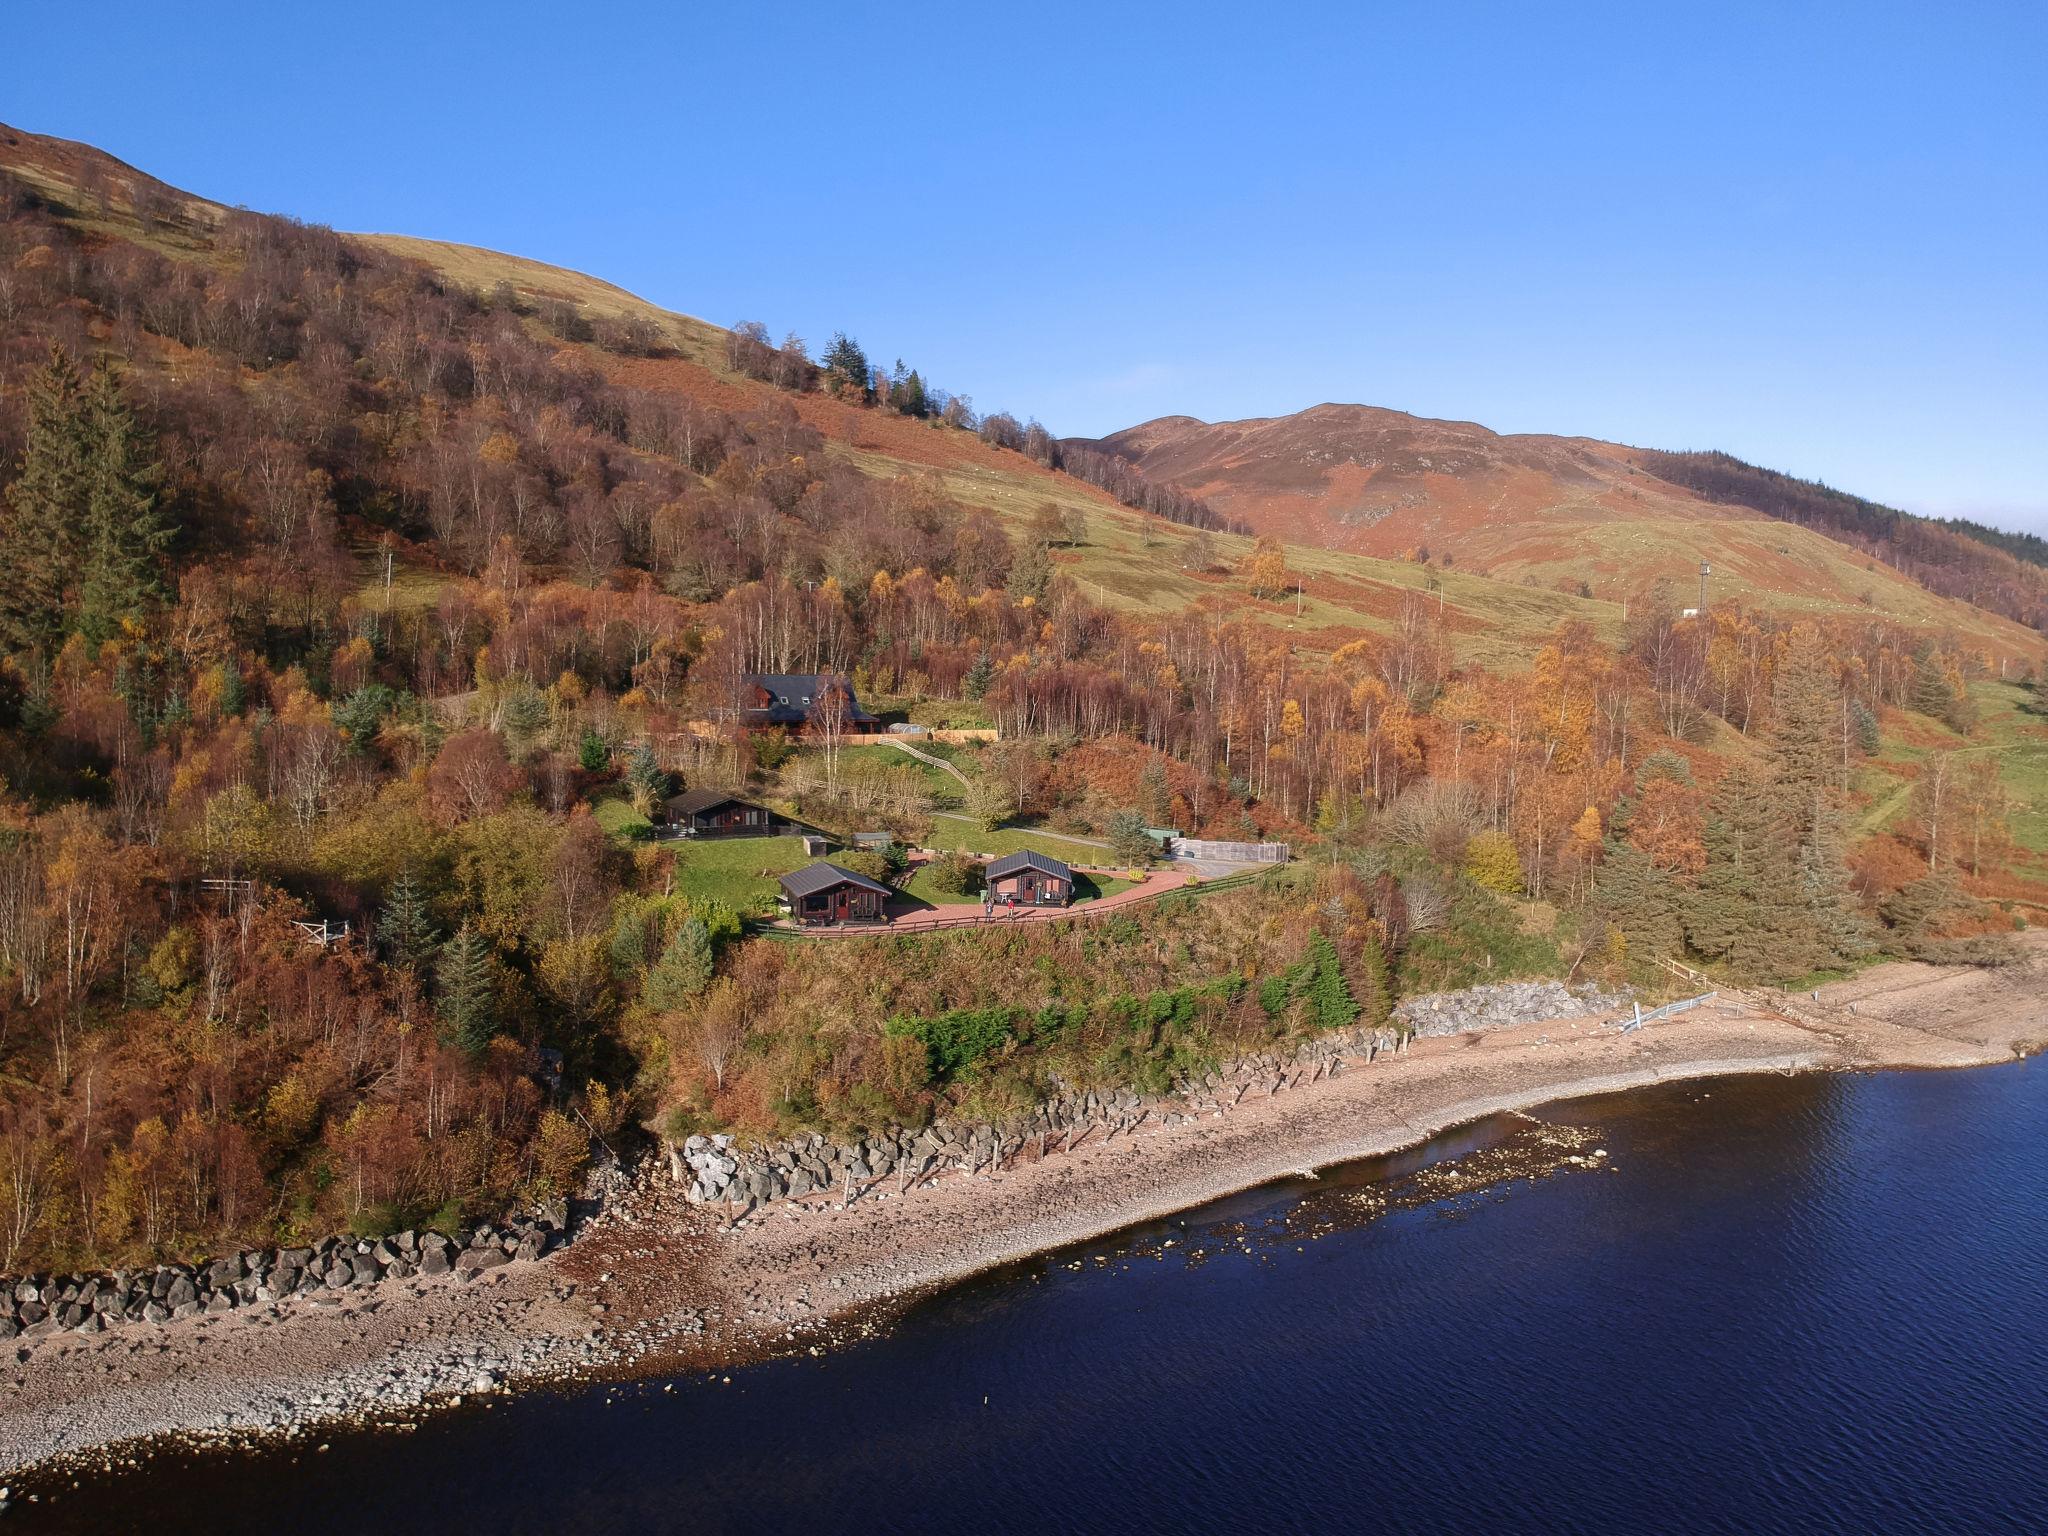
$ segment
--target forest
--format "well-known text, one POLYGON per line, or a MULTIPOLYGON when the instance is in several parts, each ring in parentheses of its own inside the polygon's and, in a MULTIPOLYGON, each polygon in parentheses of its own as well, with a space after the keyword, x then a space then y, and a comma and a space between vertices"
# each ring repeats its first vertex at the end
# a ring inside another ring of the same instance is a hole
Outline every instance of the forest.
POLYGON ((1992 961, 2039 891, 2040 853, 2011 834, 2011 790, 1985 743, 1986 660, 1946 636, 1723 606, 1689 616, 1670 591, 1638 593, 1621 633, 1565 623, 1516 671, 1473 664, 1425 587, 1390 591, 1385 626, 1312 652, 1270 625, 1259 596, 1288 589, 1287 550, 1268 541, 1213 578, 1214 602, 1140 618, 1092 602, 1066 571, 1089 520, 1052 504, 1017 518, 958 503, 935 477, 869 474, 801 419, 785 397, 825 389, 1035 458, 1152 515, 1205 569, 1209 509, 1063 450, 1043 429, 972 408, 837 336, 819 357, 754 325, 732 331, 729 374, 767 384, 750 407, 620 384, 605 362, 665 345, 639 328, 445 281, 330 231, 239 211, 203 227, 173 203, 137 196, 132 238, 93 229, 24 181, 0 183, 0 1273, 467 1218, 572 1185, 593 1148, 691 1127, 766 1133, 1013 1110, 1058 1082, 1163 1084, 1204 1061, 1390 1011, 1397 996, 1523 973, 1653 980, 1658 956, 1685 956, 1741 979, 1792 981, 1888 953, 1992 961), (676 845, 644 835, 663 795, 684 786, 746 789, 836 834, 885 825, 904 843, 936 839, 936 823, 1103 838, 1134 859, 1133 826, 1289 841, 1298 862, 1261 881, 1019 931, 809 942, 770 932, 754 885, 713 885, 676 845), (948 813, 915 767, 844 756, 826 735, 749 732, 741 715, 751 673, 837 672, 888 719, 938 714, 993 726, 1001 740, 954 754, 973 792, 948 813), (1861 830, 1865 769, 1896 748, 1914 754, 1899 818, 1861 830))

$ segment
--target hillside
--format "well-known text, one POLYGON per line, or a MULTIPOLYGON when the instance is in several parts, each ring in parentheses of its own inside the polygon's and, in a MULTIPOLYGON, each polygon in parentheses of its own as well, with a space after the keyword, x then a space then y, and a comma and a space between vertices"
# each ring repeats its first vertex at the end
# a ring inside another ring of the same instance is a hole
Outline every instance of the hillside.
POLYGON ((1486 574, 1618 599, 1663 578, 1690 592, 1702 559, 1714 567, 1711 595, 1808 611, 1871 609, 1910 623, 1955 626, 1995 644, 2015 639, 2000 617, 2034 624, 2048 617, 2048 581, 2012 557, 1923 519, 1908 519, 1949 566, 1964 562, 1974 578, 1950 578, 1932 557, 1891 570, 1896 540, 1856 539, 1849 520, 1807 514, 1787 524, 1786 499, 1760 495, 1761 472, 1738 486, 1726 474, 1711 485, 1679 472, 1686 456, 1656 454, 1586 438, 1497 434, 1475 423, 1432 420, 1369 406, 1325 404, 1289 416, 1218 423, 1166 416, 1090 444, 1126 458, 1149 477, 1183 487, 1224 513, 1283 540, 1388 558, 1422 550, 1486 574), (1998 617, 1944 598, 1959 595, 1996 603, 1998 617))
MULTIPOLYGON (((575 273, 463 246, 355 236, 205 201, 85 148, 0 129, 0 1069, 0 1179, 17 1192, 0 1274, 434 1226, 450 1231, 573 1187, 596 1131, 861 1132, 1034 1097, 1056 1080, 1163 1084, 1224 1050, 1285 1049, 1407 996, 1508 976, 1583 973, 1655 986, 1673 955, 1737 978, 1795 979, 1888 953, 1987 951, 2042 891, 2037 635, 1906 581, 1836 540, 1694 497, 1603 448, 1349 413, 1352 481, 1430 526, 1431 559, 1249 540, 1219 507, 871 361, 851 338, 776 347, 753 321, 723 331, 575 273), (744 798, 827 835, 866 877, 903 876, 887 950, 813 949, 776 883, 811 854, 798 840, 658 836, 677 788, 744 798), (984 856, 1029 848, 1097 865, 1074 894, 1120 903, 1101 924, 931 933, 922 914, 973 904, 984 856), (976 726, 915 762, 888 743, 847 743, 825 705, 793 730, 749 722, 759 675, 795 672, 897 724, 976 726), (1306 855, 1269 877, 1151 880, 1154 826, 1230 841, 1282 839, 1306 855), (1707 614, 1681 611, 1703 541, 1721 573, 1707 614)), ((1313 493, 1337 458, 1297 441, 1290 494, 1313 493)), ((1170 422, 1152 447, 1214 430, 1170 422)))

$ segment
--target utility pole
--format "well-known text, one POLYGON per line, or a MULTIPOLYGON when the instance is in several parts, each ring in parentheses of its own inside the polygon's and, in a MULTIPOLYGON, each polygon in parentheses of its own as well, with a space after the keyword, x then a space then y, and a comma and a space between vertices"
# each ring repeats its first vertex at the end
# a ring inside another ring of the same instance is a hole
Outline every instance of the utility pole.
POLYGON ((1708 562, 1702 561, 1699 568, 1700 584, 1699 613, 1704 617, 1707 610, 1707 598, 1708 578, 1711 573, 1711 567, 1708 562))

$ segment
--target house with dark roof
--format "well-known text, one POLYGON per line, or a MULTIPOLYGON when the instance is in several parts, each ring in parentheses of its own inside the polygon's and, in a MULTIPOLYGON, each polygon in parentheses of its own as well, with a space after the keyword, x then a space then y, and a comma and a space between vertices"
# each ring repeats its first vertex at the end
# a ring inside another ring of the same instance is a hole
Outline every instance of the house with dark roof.
POLYGON ((986 866, 984 876, 990 899, 995 905, 1066 906, 1072 901, 1075 881, 1071 869, 1065 863, 1037 851, 1026 849, 998 858, 986 866))
POLYGON ((774 829, 775 817, 769 809, 718 790, 698 789, 671 796, 664 802, 668 824, 679 836, 769 835, 774 829))
POLYGON ((827 861, 821 861, 779 878, 783 901, 794 921, 805 926, 832 925, 853 922, 885 922, 885 904, 892 893, 888 887, 863 875, 827 861))
POLYGON ((741 715, 744 725, 754 729, 781 728, 798 731, 815 723, 819 711, 836 695, 843 699, 844 711, 840 724, 844 730, 870 731, 881 722, 859 704, 850 680, 836 673, 815 674, 756 674, 748 677, 741 715))

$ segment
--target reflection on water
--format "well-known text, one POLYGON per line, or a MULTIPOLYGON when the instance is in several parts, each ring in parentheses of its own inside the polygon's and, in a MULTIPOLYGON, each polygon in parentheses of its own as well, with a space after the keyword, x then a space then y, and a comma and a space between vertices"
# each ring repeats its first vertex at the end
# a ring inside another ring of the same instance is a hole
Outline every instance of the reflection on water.
POLYGON ((2048 1489, 2036 1475, 2038 1429, 2048 1421, 2048 1071, 2033 1063, 1974 1072, 1714 1081, 1562 1106, 1538 1118, 1500 1117, 1410 1153, 1287 1183, 986 1276, 915 1307, 888 1336, 833 1357, 748 1368, 726 1385, 700 1378, 520 1399, 441 1417, 404 1436, 362 1435, 259 1455, 158 1461, 13 1514, 10 1529, 407 1530, 459 1525, 507 1531, 1215 1530, 2048 1531, 2048 1489))

